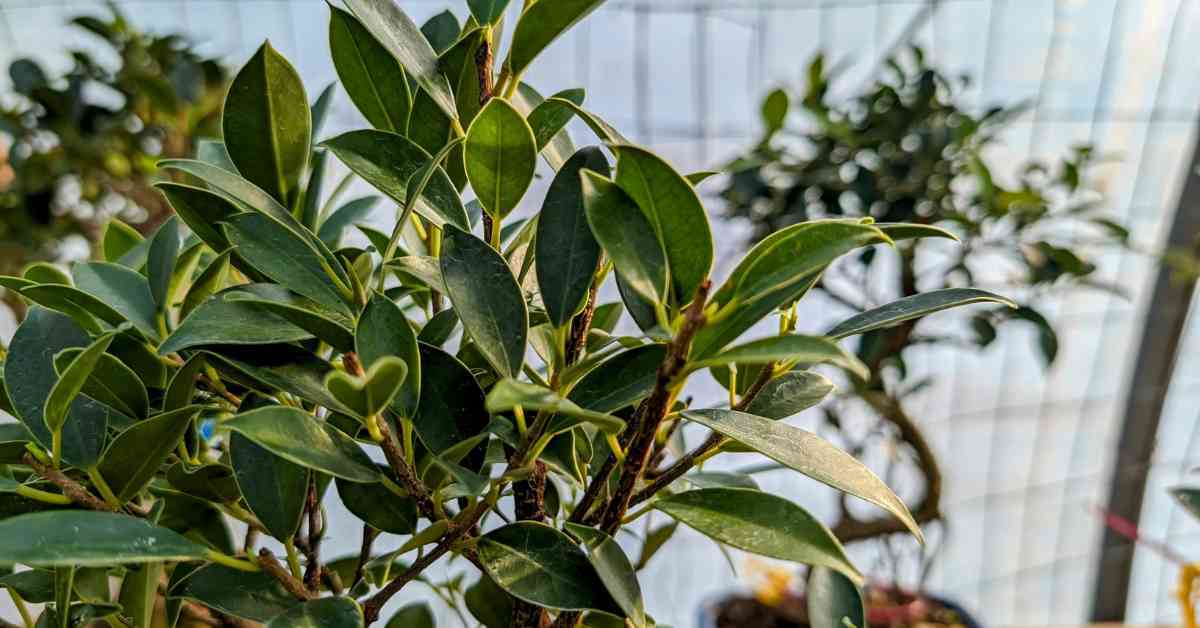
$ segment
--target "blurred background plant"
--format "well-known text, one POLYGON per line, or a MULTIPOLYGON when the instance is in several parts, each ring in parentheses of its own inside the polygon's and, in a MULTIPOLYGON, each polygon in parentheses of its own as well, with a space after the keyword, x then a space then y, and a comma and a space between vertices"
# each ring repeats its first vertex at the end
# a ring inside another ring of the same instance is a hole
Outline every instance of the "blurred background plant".
MULTIPOLYGON (((1087 178, 1096 156, 1089 146, 1076 146, 1055 163, 1032 162, 1019 169, 1014 182, 1003 184, 992 171, 1010 172, 1009 164, 994 164, 987 156, 1005 124, 1023 112, 1023 104, 995 106, 973 115, 960 97, 970 78, 948 76, 930 65, 916 46, 888 59, 878 80, 856 95, 833 102, 828 96, 835 74, 818 54, 808 66, 806 87, 798 99, 782 88, 769 93, 760 107, 765 130, 758 143, 727 166, 732 176, 721 193, 729 215, 749 220, 755 241, 793 222, 832 217, 872 217, 878 220, 938 225, 960 237, 962 246, 900 241, 894 249, 875 247, 830 268, 815 287, 839 306, 859 313, 885 302, 932 290, 972 285, 999 290, 1019 300, 1020 308, 974 307, 961 334, 929 333, 917 320, 866 333, 856 350, 873 375, 869 381, 857 381, 824 411, 827 423, 840 432, 855 455, 881 445, 889 468, 907 461, 920 474, 923 490, 910 496, 913 515, 924 524, 941 520, 942 472, 919 421, 906 412, 905 398, 931 382, 908 374, 904 351, 917 345, 942 344, 982 348, 996 340, 998 328, 1013 323, 1033 324, 1044 364, 1054 362, 1060 344, 1051 319, 1038 305, 1049 292, 1078 288, 1118 291, 1095 278, 1092 258, 1104 249, 1129 245, 1128 229, 1100 212, 1102 196, 1087 178)), ((843 499, 834 533, 845 542, 883 537, 901 531, 890 520, 862 518, 843 499)))
MULTIPOLYGON (((114 4, 108 2, 108 16, 81 15, 70 20, 70 24, 93 35, 98 45, 89 50, 70 49, 70 69, 56 77, 33 60, 22 58, 9 65, 12 92, 0 98, 0 274, 20 274, 22 268, 36 261, 56 261, 72 254, 71 243, 91 245, 99 241, 101 226, 114 215, 143 234, 153 231, 169 214, 169 207, 151 185, 157 180, 155 164, 161 158, 192 156, 196 138, 219 135, 220 109, 228 74, 217 60, 201 56, 185 36, 178 34, 152 34, 140 31, 114 4)), ((4 300, 20 320, 24 308, 19 299, 6 292, 4 300)))

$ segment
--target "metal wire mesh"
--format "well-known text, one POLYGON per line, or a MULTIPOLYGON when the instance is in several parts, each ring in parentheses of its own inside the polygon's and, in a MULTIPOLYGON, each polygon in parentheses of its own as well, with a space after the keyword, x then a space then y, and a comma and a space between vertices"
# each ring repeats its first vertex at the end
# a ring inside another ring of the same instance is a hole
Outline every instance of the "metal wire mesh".
MULTIPOLYGON (((1030 111, 1012 125, 993 157, 1014 167, 1030 158, 1060 155, 1073 143, 1089 142, 1113 157, 1098 170, 1113 216, 1130 223, 1137 243, 1152 252, 1163 238, 1193 136, 1200 82, 1188 61, 1200 46, 1200 7, 1186 0, 941 0, 612 0, 551 49, 527 79, 544 91, 589 85, 588 106, 687 169, 701 169, 727 158, 757 135, 757 101, 770 86, 797 83, 806 60, 820 49, 844 68, 834 89, 846 94, 865 84, 894 44, 912 38, 943 68, 975 77, 967 95, 981 108, 996 102, 1030 101, 1030 111)), ((913 400, 913 411, 930 433, 946 467, 948 527, 927 584, 977 610, 987 623, 1064 623, 1085 620, 1099 550, 1100 522, 1086 506, 1103 503, 1131 360, 1142 323, 1151 311, 1147 290, 1155 266, 1151 255, 1127 253, 1101 259, 1102 275, 1128 289, 1127 299, 1096 292, 1071 292, 1047 305, 1061 331, 1062 353, 1052 370, 1037 369, 1031 335, 1012 328, 984 353, 939 349, 912 358, 913 367, 936 381, 913 400)), ((297 66, 312 91, 336 78, 326 52, 326 9, 320 0, 125 0, 118 3, 144 28, 189 32, 203 48, 238 64, 267 37, 297 66)), ((1150 472, 1143 530, 1200 557, 1200 529, 1169 502, 1162 488, 1183 480, 1197 460, 1200 383, 1200 326, 1190 323, 1162 421, 1158 454, 1145 463, 1150 472)), ((671 553, 656 560, 645 578, 653 614, 677 626, 692 625, 698 603, 737 582, 713 547, 689 534, 671 553)), ((68 15, 99 10, 98 3, 67 0, 0 0, 0 64, 29 55, 61 68, 67 48, 88 45, 86 36, 61 28, 68 15)), ((1152 554, 1136 554, 1130 622, 1178 621, 1170 596, 1174 569, 1152 554)), ((812 502, 817 489, 810 483, 767 474, 763 488, 812 502)), ((741 246, 745 226, 721 221, 717 240, 728 258, 741 246)), ((332 131, 359 125, 357 114, 343 98, 330 125, 332 131)), ((444 0, 402 0, 416 20, 443 9, 444 0)), ((357 545, 352 538, 332 541, 347 552, 357 545)), ((828 313, 810 311, 815 323, 828 313)))

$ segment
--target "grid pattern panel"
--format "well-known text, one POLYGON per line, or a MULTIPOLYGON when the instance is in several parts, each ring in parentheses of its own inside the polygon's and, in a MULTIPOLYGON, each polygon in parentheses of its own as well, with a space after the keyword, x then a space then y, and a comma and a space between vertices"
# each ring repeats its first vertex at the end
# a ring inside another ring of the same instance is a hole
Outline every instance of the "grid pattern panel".
MULTIPOLYGON (((545 93, 578 85, 591 86, 587 106, 689 170, 717 165, 757 136, 757 101, 772 85, 798 84, 806 61, 819 49, 844 68, 834 90, 847 95, 868 82, 895 43, 911 39, 925 47, 938 67, 975 77, 967 96, 978 106, 1027 100, 1031 109, 1011 127, 993 156, 998 164, 1053 157, 1078 142, 1091 142, 1113 158, 1097 170, 1114 216, 1129 222, 1141 247, 1153 251, 1165 234, 1194 131, 1200 84, 1188 62, 1200 49, 1200 7, 1186 0, 929 0, 613 0, 550 49, 528 78, 545 93)), ((976 608, 987 623, 1064 623, 1086 619, 1100 536, 1099 522, 1086 508, 1104 501, 1128 375, 1145 312, 1154 263, 1144 254, 1122 254, 1101 259, 1102 276, 1128 287, 1127 300, 1086 291, 1068 294, 1047 305, 1062 333, 1059 363, 1045 373, 1035 365, 1032 334, 1011 328, 985 353, 939 350, 912 356, 913 369, 938 378, 911 403, 943 457, 949 527, 936 536, 929 586, 976 608)), ((312 91, 336 78, 326 52, 326 9, 320 0, 125 0, 118 3, 144 28, 187 31, 208 51, 237 65, 266 37, 296 65, 312 91)), ((1159 450, 1150 467, 1144 529, 1200 556, 1200 530, 1169 503, 1163 491, 1195 466, 1200 375, 1198 325, 1190 324, 1162 424, 1159 450)), ((685 533, 673 549, 653 562, 645 580, 652 611, 661 621, 688 627, 700 602, 737 582, 720 553, 696 534, 685 533)), ((66 0, 3 0, 0 4, 0 64, 31 55, 55 68, 67 63, 63 48, 88 46, 87 37, 60 27, 69 15, 100 9, 97 2, 66 0)), ((1170 599, 1174 571, 1155 555, 1137 553, 1130 621, 1177 621, 1170 599)), ((818 513, 833 514, 830 497, 808 480, 766 474, 763 488, 800 499, 818 513)), ((746 226, 720 220, 717 240, 727 259, 742 246, 746 226)), ((343 98, 334 112, 331 132, 360 125, 358 115, 343 98)), ((444 0, 402 0, 418 22, 444 8, 444 0)), ((819 303, 805 315, 816 329, 840 313, 819 303)), ((354 551, 357 538, 335 538, 336 549, 354 551)), ((716 390, 699 388, 698 400, 719 398, 716 390)), ((796 424, 816 428, 815 418, 801 416, 796 424)), ((949 326, 959 321, 951 314, 939 317, 949 326)), ((718 199, 709 199, 712 213, 720 213, 718 199)))

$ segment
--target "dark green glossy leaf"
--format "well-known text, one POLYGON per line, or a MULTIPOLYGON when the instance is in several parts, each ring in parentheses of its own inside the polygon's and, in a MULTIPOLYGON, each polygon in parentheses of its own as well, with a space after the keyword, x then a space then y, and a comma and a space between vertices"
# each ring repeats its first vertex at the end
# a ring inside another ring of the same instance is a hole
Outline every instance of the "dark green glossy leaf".
MULTIPOLYGON (((409 183, 413 175, 431 160, 431 155, 424 149, 403 136, 379 130, 359 130, 342 134, 323 143, 353 172, 401 205, 406 202, 409 183)), ((436 170, 415 207, 415 211, 438 226, 448 223, 467 230, 469 223, 458 191, 444 172, 436 170)))
MULTIPOLYGON (((2 423, 0 427, 0 464, 14 464, 20 462, 27 450, 26 445, 35 440, 22 423, 2 423)), ((15 414, 15 410, 5 410, 15 414)))
POLYGON ((223 141, 215 138, 201 138, 196 141, 195 158, 200 161, 222 168, 231 172, 237 172, 236 168, 229 156, 223 141))
POLYGON ((509 0, 468 0, 468 5, 472 15, 479 24, 484 25, 489 25, 497 23, 503 16, 505 10, 509 3, 509 0))
POLYGON ((330 597, 308 601, 281 614, 267 623, 266 628, 363 628, 365 624, 362 608, 353 600, 345 597, 330 597))
POLYGON ((344 233, 349 227, 360 222, 365 222, 381 199, 377 196, 367 196, 349 201, 331 213, 321 224, 318 234, 319 238, 331 248, 335 248, 339 246, 344 233))
POLYGON ((239 498, 239 490, 232 469, 224 464, 212 463, 192 469, 183 463, 177 463, 168 470, 166 476, 170 485, 194 497, 218 503, 230 502, 239 498))
POLYGON ((786 362, 793 362, 805 364, 832 363, 864 379, 868 378, 870 374, 866 366, 835 342, 825 337, 813 336, 791 335, 768 337, 735 346, 691 365, 692 368, 702 368, 732 364, 760 364, 786 362))
POLYGON ((775 495, 750 489, 730 488, 708 488, 667 496, 655 502, 655 508, 721 543, 756 554, 805 564, 826 566, 835 569, 858 581, 862 581, 862 577, 846 556, 841 545, 828 529, 801 507, 775 495))
POLYGON ((43 570, 28 570, 20 572, 8 574, 0 578, 0 587, 7 588, 17 593, 25 602, 38 604, 52 602, 54 598, 54 572, 43 570))
MULTIPOLYGON (((549 389, 537 385, 506 378, 495 384, 487 396, 487 408, 490 413, 497 414, 510 411, 517 406, 532 410, 551 412, 563 417, 572 417, 591 424, 608 433, 618 433, 624 429, 625 422, 611 415, 582 408, 570 401, 563 399, 549 389)), ((573 426, 572 422, 560 421, 553 431, 559 431, 573 426)))
POLYGON ((373 369, 380 360, 390 356, 402 360, 407 369, 407 375, 402 381, 402 386, 391 403, 392 408, 400 417, 413 418, 420 400, 421 368, 420 357, 416 338, 411 326, 401 310, 396 304, 375 292, 360 316, 355 332, 355 349, 364 368, 373 369))
POLYGON ((349 290, 345 283, 340 287, 327 259, 308 242, 283 224, 261 213, 242 213, 226 219, 225 234, 240 256, 258 271, 287 288, 334 310, 349 313, 342 289, 349 290))
POLYGON ((930 237, 948 239, 959 241, 958 236, 943 228, 932 225, 905 223, 880 223, 875 225, 889 237, 895 241, 930 237))
POLYGON ((389 260, 387 266, 399 272, 407 274, 431 289, 442 293, 446 293, 444 281, 442 277, 441 263, 438 258, 428 256, 408 255, 389 260))
POLYGON ((1016 308, 1016 304, 1007 298, 982 290, 967 288, 951 288, 926 292, 897 300, 885 305, 854 316, 837 325, 826 334, 839 339, 877 329, 886 328, 904 321, 923 316, 935 312, 972 303, 989 302, 999 303, 1016 308))
POLYGON ((310 414, 295 408, 278 406, 261 408, 241 414, 225 422, 223 426, 240 433, 277 455, 297 464, 348 480, 360 482, 376 482, 379 477, 378 470, 357 443, 332 427, 315 419, 310 414))
POLYGON ((609 593, 621 608, 635 627, 644 628, 647 624, 640 586, 632 565, 618 543, 611 537, 592 527, 567 522, 565 526, 567 532, 577 537, 582 541, 584 549, 609 593))
POLYGON ((196 388, 196 379, 204 367, 204 354, 197 354, 188 358, 186 362, 174 373, 163 395, 162 406, 165 413, 187 406, 193 398, 196 388))
MULTIPOLYGON (((485 405, 485 395, 469 369, 455 357, 436 347, 421 342, 419 347, 422 376, 420 401, 414 421, 415 428, 425 446, 435 454, 441 454, 455 445, 481 433, 487 428, 489 417, 485 405)), ((486 443, 482 443, 459 462, 475 472, 482 468, 486 443)))
POLYGON ((512 614, 512 608, 516 600, 497 585, 493 579, 486 574, 481 574, 478 580, 465 591, 464 601, 471 615, 487 628, 509 628, 512 614))
POLYGON ((159 347, 159 353, 164 355, 194 347, 231 344, 240 345, 261 345, 296 341, 311 338, 312 334, 252 298, 264 299, 275 297, 287 299, 287 290, 272 284, 249 284, 229 289, 211 298, 193 311, 159 347))
POLYGON ((364 418, 373 417, 391 405, 407 374, 407 368, 404 361, 394 356, 382 356, 365 373, 363 377, 354 376, 341 371, 333 370, 326 376, 325 385, 332 395, 357 416, 364 418))
MULTIPOLYGON (((156 562, 128 568, 122 582, 119 598, 122 614, 132 619, 134 627, 152 627, 158 593, 158 587, 164 572, 164 564, 156 562)), ((107 587, 107 573, 103 582, 107 587)))
POLYGON ((584 208, 580 171, 585 168, 604 176, 608 175, 608 164, 599 148, 585 147, 575 154, 559 169, 550 185, 538 220, 535 241, 536 272, 543 301, 550 320, 557 326, 565 325, 580 308, 587 296, 601 256, 601 249, 592 234, 584 208))
POLYGON ((417 26, 400 7, 390 0, 348 0, 347 6, 384 47, 392 54, 408 73, 450 118, 457 118, 454 96, 446 79, 439 70, 437 55, 417 26))
POLYGON ((160 226, 152 238, 148 254, 146 268, 151 294, 160 310, 165 310, 170 306, 169 299, 169 288, 179 255, 181 242, 179 234, 178 219, 174 215, 160 226))
POLYGON ((270 395, 280 391, 287 392, 307 401, 335 410, 343 410, 340 403, 327 392, 324 386, 324 378, 332 368, 327 361, 301 348, 291 345, 262 345, 258 346, 222 346, 206 351, 211 358, 210 363, 224 375, 249 388, 270 395))
POLYGON ((115 327, 126 321, 125 317, 102 301, 91 295, 70 286, 55 284, 44 284, 40 285, 30 285, 20 290, 21 295, 34 303, 67 315, 80 327, 93 334, 103 333, 105 326, 102 322, 115 327))
POLYGON ((502 218, 515 209, 529 187, 536 169, 538 151, 533 133, 521 113, 503 98, 493 98, 488 102, 471 123, 464 147, 467 177, 485 211, 494 217, 502 218))
POLYGON ((231 291, 228 299, 243 301, 274 314, 322 341, 341 351, 348 351, 353 349, 353 321, 347 313, 328 308, 319 303, 274 286, 268 286, 276 290, 258 290, 253 293, 242 290, 231 291))
MULTIPOLYGON (((4 383, 18 418, 43 447, 51 447, 51 434, 43 418, 43 406, 58 377, 54 368, 53 356, 64 349, 88 346, 89 337, 67 316, 34 306, 13 336, 4 365, 4 383)), ((112 410, 86 397, 77 397, 71 404, 70 415, 63 429, 63 457, 67 462, 86 467, 92 465, 99 459, 112 410)))
POLYGON ((652 225, 643 211, 625 191, 607 178, 589 171, 583 171, 582 189, 588 222, 595 237, 613 261, 616 271, 626 285, 643 298, 655 303, 665 303, 668 292, 669 277, 666 253, 652 225))
POLYGON ((708 277, 713 264, 714 246, 706 213, 692 185, 664 160, 653 153, 635 146, 621 145, 616 148, 618 158, 614 180, 637 204, 650 220, 666 254, 675 304, 684 304, 691 300, 697 287, 708 277))
POLYGON ((158 162, 160 168, 180 171, 197 178, 204 182, 211 191, 221 196, 235 205, 242 211, 259 211, 267 214, 294 230, 300 231, 300 224, 286 207, 265 190, 237 174, 200 161, 181 159, 169 159, 158 162))
POLYGON ((316 138, 321 134, 332 107, 333 99, 337 92, 337 81, 328 83, 311 106, 311 120, 312 124, 311 135, 315 145, 316 138))
POLYGON ((82 390, 92 372, 99 363, 101 357, 107 349, 114 335, 110 333, 98 338, 85 348, 61 373, 50 389, 43 408, 43 419, 48 429, 53 433, 60 432, 69 415, 72 403, 82 390))
POLYGON ((130 501, 155 476, 169 455, 175 450, 201 408, 197 406, 186 406, 139 422, 120 433, 106 450, 97 469, 121 502, 130 501))
POLYGON ((357 517, 377 530, 394 534, 411 534, 415 531, 418 516, 415 501, 409 498, 401 498, 386 488, 380 483, 356 483, 338 479, 336 484, 339 497, 348 510, 357 517))
POLYGON ((777 420, 787 418, 816 405, 835 389, 835 385, 822 375, 807 371, 791 371, 769 381, 752 400, 746 408, 746 413, 777 420))
POLYGON ((452 46, 462 30, 456 17, 447 9, 427 19, 421 26, 421 31, 436 53, 440 55, 452 46))
POLYGON ((783 423, 737 411, 712 409, 685 411, 682 417, 706 426, 792 469, 827 485, 870 502, 888 511, 901 520, 918 539, 923 541, 923 535, 902 500, 865 466, 853 457, 812 433, 783 423))
POLYGON ((137 329, 151 339, 159 338, 156 320, 156 307, 148 281, 144 276, 124 266, 102 262, 75 263, 72 269, 72 277, 77 288, 103 302, 118 312, 137 329))
POLYGON ((520 373, 524 358, 528 328, 528 316, 525 300, 517 282, 504 258, 480 239, 459 229, 447 228, 444 234, 444 247, 440 261, 447 294, 459 315, 465 331, 494 368, 503 376, 514 377, 520 373))
POLYGON ((308 164, 311 142, 311 115, 302 81, 294 68, 268 44, 264 43, 231 82, 222 112, 222 128, 225 145, 230 157, 240 173, 248 180, 264 190, 285 206, 291 206, 299 193, 301 179, 308 164))
POLYGON ((538 100, 526 117, 534 136, 539 151, 555 171, 560 170, 562 166, 575 151, 564 126, 575 116, 575 111, 558 101, 565 100, 581 106, 584 102, 585 92, 581 89, 567 89, 552 95, 550 100, 538 100))
POLYGON ((585 408, 602 412, 611 412, 630 405, 649 395, 655 386, 658 368, 666 354, 665 347, 657 343, 623 351, 605 361, 582 377, 568 395, 568 399, 585 408))
POLYGON ((180 309, 179 315, 183 320, 202 303, 214 294, 224 288, 228 280, 232 250, 227 250, 212 260, 196 279, 191 286, 184 299, 180 309))
POLYGON ((400 608, 389 620, 384 628, 435 628, 436 624, 432 610, 427 603, 413 603, 400 608))
POLYGON ((558 1, 532 4, 523 13, 514 32, 508 59, 510 73, 517 76, 521 75, 537 55, 541 52, 563 33, 603 3, 604 0, 556 0, 558 1))
POLYGON ((101 237, 101 250, 105 261, 117 262, 144 240, 143 236, 135 229, 119 219, 111 218, 105 225, 104 232, 101 237))
POLYGON ((845 628, 849 626, 866 626, 866 614, 863 596, 854 582, 838 571, 821 566, 814 566, 810 571, 805 589, 809 623, 812 628, 845 628))
POLYGON ((296 606, 300 603, 271 576, 262 572, 244 572, 216 564, 210 564, 201 568, 178 584, 170 593, 171 597, 192 600, 223 613, 260 622, 266 622, 296 606))
POLYGON ((329 42, 332 59, 342 85, 358 109, 373 127, 402 134, 407 132, 411 98, 407 77, 399 62, 352 14, 331 5, 330 11, 329 42))
POLYGON ((1185 487, 1175 487, 1170 489, 1170 494, 1195 518, 1200 519, 1200 489, 1185 487))
POLYGON ((532 522, 521 522, 500 527, 481 537, 477 545, 479 558, 487 574, 503 589, 517 598, 552 609, 565 610, 585 610, 592 609, 617 614, 622 612, 613 600, 586 556, 565 534, 543 524, 532 522))
POLYGON ((282 541, 290 540, 299 527, 308 491, 309 473, 305 468, 274 454, 242 434, 235 432, 230 435, 229 446, 229 461, 240 492, 247 505, 271 536, 282 541))
MULTIPOLYGON (((100 356, 98 364, 87 379, 82 390, 83 394, 130 417, 141 419, 149 414, 149 400, 146 387, 136 373, 114 355, 106 353, 100 356)), ((61 374, 80 353, 83 349, 65 349, 55 356, 55 370, 61 374)))
POLYGON ((63 510, 28 514, 0 521, 0 564, 18 563, 38 567, 74 566, 83 567, 166 561, 186 561, 201 559, 206 551, 204 547, 170 530, 156 526, 144 520, 121 514, 92 511, 63 510))
POLYGON ((441 346, 449 339, 458 325, 458 316, 452 308, 448 308, 434 315, 422 328, 418 336, 419 341, 435 346, 441 346))

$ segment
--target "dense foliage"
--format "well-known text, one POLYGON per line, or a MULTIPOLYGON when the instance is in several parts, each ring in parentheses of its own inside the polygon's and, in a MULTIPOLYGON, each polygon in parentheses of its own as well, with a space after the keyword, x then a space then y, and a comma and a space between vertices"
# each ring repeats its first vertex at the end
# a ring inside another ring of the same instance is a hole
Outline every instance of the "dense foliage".
POLYGON ((181 35, 154 35, 141 32, 111 4, 109 17, 79 16, 70 24, 89 33, 89 50, 70 50, 71 68, 60 76, 53 76, 32 59, 18 59, 8 68, 13 90, 0 109, 0 133, 5 151, 0 159, 0 273, 15 274, 30 262, 60 259, 63 239, 76 234, 95 242, 108 217, 120 216, 143 233, 151 231, 169 215, 169 209, 151 185, 158 179, 156 163, 159 158, 192 156, 197 136, 219 136, 219 113, 227 78, 225 70, 214 60, 201 57, 181 35))
MULTIPOLYGON (((527 1, 502 59, 495 55, 505 1, 474 1, 462 28, 446 13, 421 29, 391 0, 349 0, 330 9, 330 45, 341 84, 371 127, 327 138, 294 68, 267 43, 237 72, 223 105, 223 147, 198 160, 163 160, 161 168, 187 173, 190 182, 158 184, 177 214, 147 239, 105 239, 104 260, 75 263, 67 273, 48 266, 0 280, 35 305, 13 339, 3 367, 8 409, 21 423, 0 426, 0 563, 23 567, 0 580, 18 599, 49 603, 39 625, 66 626, 100 616, 141 627, 151 625, 160 595, 168 626, 180 620, 293 626, 351 627, 374 624, 396 592, 417 581, 488 627, 651 625, 636 576, 681 522, 729 547, 812 566, 827 594, 810 598, 825 625, 862 624, 861 576, 833 534, 798 504, 758 489, 751 476, 698 470, 712 456, 751 451, 879 507, 920 538, 920 530, 899 498, 862 463, 817 436, 781 421, 819 403, 835 386, 809 367, 829 364, 860 385, 872 376, 837 340, 886 328, 956 304, 1005 299, 969 287, 932 292, 859 314, 824 336, 797 335, 795 307, 834 260, 850 252, 951 234, 936 227, 850 218, 809 221, 782 229, 753 247, 718 287, 713 286, 714 242, 694 181, 589 112, 580 88, 543 98, 520 78, 550 43, 603 0, 527 1), (386 196, 398 215, 388 234, 360 225, 369 247, 342 246, 345 227, 364 222, 363 202, 332 208, 321 188, 324 164, 334 157, 386 196), (321 552, 328 492, 363 522, 361 553, 332 559, 321 552), (684 392, 690 378, 713 368, 730 380, 729 408, 690 408, 684 392), (538 212, 527 220, 515 217, 542 160, 554 177, 538 212), (650 530, 634 558, 616 533, 649 517, 676 522, 650 530), (689 451, 671 450, 686 422, 712 433, 689 451), (563 127, 581 119, 597 140, 577 150, 563 127), (426 570, 442 560, 463 560, 461 574, 443 582, 426 570), (742 339, 756 322, 779 315, 778 334, 742 339), (384 533, 405 539, 395 551, 376 552, 374 540, 384 533), (623 300, 597 304, 599 288, 615 280, 623 300), (250 530, 236 541, 226 523, 232 518, 250 530), (120 580, 119 596, 108 595, 108 580, 120 580)), ((395 610, 389 626, 430 625, 428 607, 395 610)))
MULTIPOLYGON (((921 524, 940 519, 941 473, 936 456, 916 421, 906 413, 904 399, 929 382, 908 373, 904 359, 909 348, 934 345, 987 347, 997 336, 999 327, 1013 323, 1034 325, 1043 362, 1053 363, 1059 347, 1058 335, 1038 305, 1050 294, 1081 287, 1112 289, 1095 278, 1097 266, 1088 257, 1127 243, 1127 230, 1101 213, 1100 195, 1088 185, 1087 171, 1094 159, 1090 147, 1078 147, 1056 164, 1033 162, 1022 167, 1012 185, 999 182, 1010 168, 991 157, 1006 123, 1021 113, 1022 106, 997 106, 975 115, 963 101, 964 80, 956 80, 929 66, 918 48, 888 61, 884 77, 850 100, 834 102, 829 95, 832 78, 819 55, 810 63, 804 94, 795 100, 806 125, 799 131, 789 120, 793 99, 782 88, 766 96, 761 108, 765 134, 750 151, 730 164, 731 178, 722 193, 730 215, 750 220, 757 240, 815 219, 858 217, 940 226, 954 233, 962 242, 952 247, 912 240, 898 242, 891 256, 869 248, 834 265, 814 287, 851 313, 866 311, 887 300, 927 299, 938 291, 974 285, 999 285, 1021 305, 972 309, 966 335, 953 325, 922 327, 916 320, 864 333, 855 353, 873 375, 842 395, 849 402, 825 407, 829 424, 845 429, 839 406, 868 407, 876 423, 866 430, 843 430, 858 452, 880 437, 898 440, 925 479, 923 493, 911 510, 921 524)), ((904 531, 890 519, 859 520, 843 502, 842 518, 833 531, 845 541, 904 531)))

